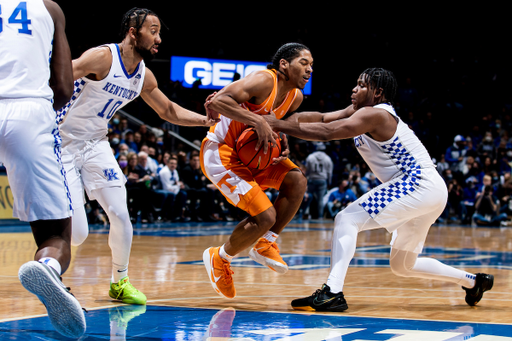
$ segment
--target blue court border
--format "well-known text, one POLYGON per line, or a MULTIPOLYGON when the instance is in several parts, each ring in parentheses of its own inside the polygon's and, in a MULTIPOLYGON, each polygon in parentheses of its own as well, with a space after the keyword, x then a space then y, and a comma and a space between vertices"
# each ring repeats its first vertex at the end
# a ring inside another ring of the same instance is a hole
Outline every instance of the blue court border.
MULTIPOLYGON (((343 313, 329 314, 283 313, 245 311, 230 309, 221 310, 156 306, 135 306, 124 305, 113 308, 93 310, 86 313, 87 325, 87 332, 80 340, 111 340, 111 333, 126 332, 126 340, 208 340, 214 337, 223 338, 218 340, 270 341, 287 340, 333 340, 354 341, 391 340, 401 335, 400 341, 428 340, 445 341, 474 340, 490 340, 503 341, 512 340, 512 325, 504 324, 434 321, 343 316, 343 313)), ((47 316, 0 323, 0 338, 8 340, 69 340, 54 331, 47 316)))

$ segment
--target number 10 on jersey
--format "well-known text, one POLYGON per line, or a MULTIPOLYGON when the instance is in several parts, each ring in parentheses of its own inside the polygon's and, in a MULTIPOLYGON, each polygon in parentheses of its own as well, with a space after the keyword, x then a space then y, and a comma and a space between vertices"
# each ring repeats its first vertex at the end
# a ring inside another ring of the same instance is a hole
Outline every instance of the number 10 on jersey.
POLYGON ((122 104, 122 101, 119 101, 115 102, 112 106, 111 104, 113 101, 113 99, 110 99, 105 105, 102 111, 99 113, 98 114, 99 117, 105 117, 105 113, 109 112, 108 113, 106 116, 106 120, 110 120, 114 114, 122 104))

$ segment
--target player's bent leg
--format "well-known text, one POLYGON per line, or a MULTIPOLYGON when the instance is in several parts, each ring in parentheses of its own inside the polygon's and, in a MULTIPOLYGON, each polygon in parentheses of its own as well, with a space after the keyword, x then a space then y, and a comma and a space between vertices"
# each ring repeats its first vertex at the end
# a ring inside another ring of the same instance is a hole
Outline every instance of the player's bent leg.
POLYGON ((279 188, 279 194, 274 204, 274 208, 276 209, 276 221, 270 230, 278 235, 294 217, 301 205, 307 186, 307 180, 303 173, 297 168, 296 168, 289 171, 284 178, 279 188))
POLYGON ((481 299, 484 292, 492 289, 494 276, 480 273, 475 275, 452 267, 432 258, 426 257, 418 257, 418 254, 410 251, 398 250, 392 247, 390 259, 390 268, 395 275, 405 277, 414 277, 432 280, 438 280, 450 282, 461 285, 466 292, 465 301, 471 306, 476 305, 481 299))
POLYGON ((248 248, 270 229, 275 224, 276 218, 276 212, 273 206, 253 217, 249 217, 241 221, 235 228, 228 241, 225 245, 225 250, 229 255, 234 256, 248 248))
POLYGON ((395 275, 403 277, 416 277, 426 279, 430 279, 446 281, 461 285, 466 285, 472 287, 474 283, 473 275, 461 270, 452 267, 442 263, 435 259, 428 257, 418 257, 418 253, 391 248, 390 265, 391 270, 395 275))
POLYGON ((73 232, 71 236, 71 245, 76 246, 82 245, 82 243, 86 240, 89 233, 89 225, 87 219, 87 214, 85 213, 84 200, 84 188, 82 184, 82 180, 77 172, 78 172, 73 164, 72 155, 66 155, 63 159, 63 165, 66 172, 66 178, 68 182, 69 192, 71 196, 71 201, 73 204, 73 213, 72 226, 73 232))
POLYGON ((375 229, 380 227, 361 207, 356 200, 336 215, 332 240, 331 251, 331 269, 326 284, 331 288, 333 293, 342 292, 349 265, 355 253, 358 233, 365 230, 375 229))
POLYGON ((61 267, 59 275, 65 273, 70 263, 71 257, 71 243, 70 245, 72 231, 71 224, 72 218, 64 218, 66 219, 50 220, 42 220, 34 221, 30 223, 33 235, 38 248, 35 255, 34 260, 38 261, 43 258, 51 258, 57 260, 61 267))
POLYGON ((112 251, 112 278, 109 293, 110 297, 128 304, 146 304, 147 299, 145 295, 134 287, 130 282, 128 276, 128 267, 133 235, 133 228, 131 223, 126 200, 126 190, 124 186, 118 186, 116 187, 108 187, 96 189, 92 191, 93 196, 96 198, 106 213, 110 222, 109 245, 112 251))
POLYGON ((234 272, 231 270, 230 263, 231 259, 240 252, 248 248, 261 236, 270 229, 275 222, 275 209, 272 207, 253 217, 246 218, 237 225, 229 239, 223 246, 217 247, 210 247, 203 252, 203 261, 209 278, 213 288, 220 295, 226 298, 233 298, 237 295, 232 276, 234 272))
POLYGON ((276 240, 282 231, 293 218, 300 207, 307 186, 307 182, 306 178, 298 168, 289 170, 279 186, 279 194, 274 204, 276 212, 276 220, 270 231, 266 233, 263 237, 259 239, 249 253, 250 258, 262 265, 266 266, 272 270, 282 274, 288 272, 288 266, 281 256, 276 240))
POLYGON ((327 283, 310 296, 293 300, 291 303, 292 308, 296 310, 319 311, 333 311, 340 312, 349 308, 343 294, 343 286, 350 262, 355 254, 358 233, 363 230, 378 228, 378 224, 374 222, 364 210, 356 202, 351 204, 344 210, 337 214, 335 218, 335 225, 332 239, 331 254, 331 269, 328 278, 327 283))
POLYGON ((76 201, 72 197, 74 210, 72 220, 72 234, 71 245, 78 246, 82 244, 87 238, 89 233, 89 229, 87 217, 84 205, 81 201, 76 201))

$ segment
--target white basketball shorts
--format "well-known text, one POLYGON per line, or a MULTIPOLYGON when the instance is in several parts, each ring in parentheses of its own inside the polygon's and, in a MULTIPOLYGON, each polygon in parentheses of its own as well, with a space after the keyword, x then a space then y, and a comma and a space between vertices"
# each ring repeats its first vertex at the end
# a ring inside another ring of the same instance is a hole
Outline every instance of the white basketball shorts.
POLYGON ((63 219, 72 216, 72 208, 71 199, 61 159, 61 140, 56 122, 56 114, 49 100, 42 99, 6 99, 0 100, 0 159, 6 167, 9 183, 14 198, 13 209, 13 215, 23 221, 63 219))
POLYGON ((444 210, 447 199, 447 188, 445 183, 434 167, 420 169, 413 179, 407 176, 401 176, 384 183, 364 194, 356 201, 352 203, 343 211, 339 213, 341 221, 348 220, 358 226, 359 231, 381 228, 385 228, 393 234, 390 244, 396 249, 418 253, 421 253, 426 237, 431 226, 444 210))
POLYGON ((95 199, 92 193, 93 190, 100 188, 125 186, 126 179, 115 157, 107 137, 100 140, 72 140, 63 135, 63 147, 62 158, 68 181, 74 198, 76 198, 79 191, 83 198, 83 187, 87 192, 87 194, 91 200, 95 199))

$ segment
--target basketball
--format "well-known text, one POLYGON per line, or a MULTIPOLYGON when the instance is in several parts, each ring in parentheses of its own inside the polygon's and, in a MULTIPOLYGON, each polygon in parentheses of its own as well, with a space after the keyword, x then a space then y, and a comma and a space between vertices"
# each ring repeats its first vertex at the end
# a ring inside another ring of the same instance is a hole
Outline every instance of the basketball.
MULTIPOLYGON (((258 142, 258 137, 254 128, 248 128, 242 132, 236 141, 235 149, 242 163, 249 168, 261 170, 266 168, 271 164, 273 159, 279 157, 281 154, 281 147, 280 142, 276 147, 269 144, 267 154, 264 154, 263 143, 258 150, 254 150, 258 142)), ((279 142, 280 139, 276 140, 279 142)))

